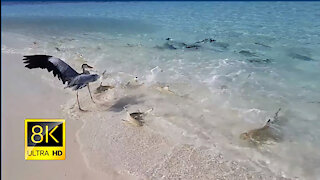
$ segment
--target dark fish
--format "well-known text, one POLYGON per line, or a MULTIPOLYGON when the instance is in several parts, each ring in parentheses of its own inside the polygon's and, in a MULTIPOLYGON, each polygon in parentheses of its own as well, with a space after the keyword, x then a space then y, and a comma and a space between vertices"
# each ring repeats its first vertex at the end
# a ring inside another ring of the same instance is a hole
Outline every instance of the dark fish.
POLYGON ((249 50, 243 50, 239 51, 239 54, 241 54, 248 57, 256 57, 257 56, 256 53, 248 51, 249 50))
POLYGON ((296 53, 289 53, 288 56, 294 59, 296 59, 306 61, 314 61, 314 59, 312 59, 312 58, 305 55, 303 55, 296 53))
POLYGON ((254 44, 262 46, 267 48, 271 48, 271 46, 266 45, 262 43, 257 42, 255 43, 254 44))
POLYGON ((320 101, 312 101, 310 102, 308 103, 319 104, 320 104, 320 101))
POLYGON ((211 43, 217 41, 211 38, 207 38, 205 39, 200 41, 194 42, 197 43, 209 43, 207 42, 211 43))
POLYGON ((202 46, 198 44, 209 43, 216 41, 214 39, 208 38, 200 41, 194 42, 196 43, 188 44, 183 42, 175 41, 171 38, 166 38, 166 42, 167 41, 163 46, 156 46, 156 48, 161 49, 167 49, 174 50, 187 48, 188 49, 197 49, 201 47, 202 46))
POLYGON ((200 45, 193 44, 191 45, 186 45, 185 48, 192 48, 197 49, 201 47, 200 45))
POLYGON ((267 59, 253 58, 254 59, 249 59, 247 60, 251 63, 263 63, 264 64, 271 63, 271 60, 267 58, 267 59))

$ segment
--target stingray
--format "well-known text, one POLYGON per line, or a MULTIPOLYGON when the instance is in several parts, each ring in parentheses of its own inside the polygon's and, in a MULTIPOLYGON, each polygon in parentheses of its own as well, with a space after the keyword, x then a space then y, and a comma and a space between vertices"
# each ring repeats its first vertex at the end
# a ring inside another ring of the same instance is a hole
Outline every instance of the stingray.
POLYGON ((115 87, 113 86, 107 86, 109 85, 105 86, 101 84, 103 83, 101 82, 99 87, 97 87, 95 93, 98 94, 96 93, 101 93, 110 89, 113 89, 115 87))
POLYGON ((138 78, 139 77, 135 77, 134 79, 126 83, 125 87, 130 88, 136 88, 141 86, 145 83, 139 83, 138 78))
POLYGON ((176 94, 168 88, 170 87, 168 86, 163 86, 165 87, 158 86, 160 87, 156 87, 157 90, 161 92, 172 94, 176 94))
POLYGON ((144 112, 140 112, 140 111, 130 113, 126 110, 125 106, 124 108, 126 111, 127 113, 127 117, 125 121, 124 119, 122 120, 133 125, 138 126, 138 127, 143 125, 144 123, 144 117, 153 110, 152 108, 144 112))
POLYGON ((280 109, 276 112, 274 117, 273 120, 269 119, 263 127, 251 130, 248 131, 241 134, 240 137, 243 140, 245 140, 255 145, 259 145, 266 144, 271 141, 273 142, 277 142, 281 140, 282 138, 281 134, 271 127, 271 124, 277 121, 278 121, 278 113, 280 112, 281 108, 278 108, 280 109))

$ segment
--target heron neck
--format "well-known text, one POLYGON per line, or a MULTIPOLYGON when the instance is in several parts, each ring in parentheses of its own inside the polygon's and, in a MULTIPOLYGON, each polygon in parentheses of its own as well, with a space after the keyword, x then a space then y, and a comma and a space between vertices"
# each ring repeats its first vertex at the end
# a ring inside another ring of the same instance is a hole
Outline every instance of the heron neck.
POLYGON ((83 74, 90 74, 90 72, 84 68, 82 68, 83 70, 83 74))

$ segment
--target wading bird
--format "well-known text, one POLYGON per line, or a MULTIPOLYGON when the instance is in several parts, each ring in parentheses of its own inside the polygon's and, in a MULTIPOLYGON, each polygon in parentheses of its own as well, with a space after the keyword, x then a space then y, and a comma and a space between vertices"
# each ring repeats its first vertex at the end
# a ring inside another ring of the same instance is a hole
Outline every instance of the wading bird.
POLYGON ((64 85, 66 81, 68 85, 64 88, 72 88, 72 89, 77 91, 77 100, 79 108, 79 109, 83 111, 83 110, 80 105, 78 95, 78 90, 83 88, 87 86, 92 100, 94 102, 90 91, 89 84, 91 82, 92 82, 96 81, 99 77, 99 75, 95 74, 90 74, 89 71, 85 70, 85 68, 92 68, 92 67, 86 64, 82 65, 83 72, 81 73, 76 72, 75 70, 62 60, 58 58, 52 56, 44 55, 30 55, 28 56, 24 56, 24 60, 23 58, 24 63, 26 63, 25 67, 32 69, 36 68, 47 69, 49 73, 50 72, 52 71, 54 76, 58 76, 58 79, 62 81, 64 85))

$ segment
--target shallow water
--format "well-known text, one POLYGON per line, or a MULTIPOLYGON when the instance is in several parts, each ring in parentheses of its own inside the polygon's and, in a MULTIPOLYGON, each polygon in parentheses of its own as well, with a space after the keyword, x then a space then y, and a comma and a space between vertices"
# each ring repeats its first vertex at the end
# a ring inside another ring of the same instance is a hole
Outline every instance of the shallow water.
MULTIPOLYGON (((68 60, 74 60, 80 63, 85 61, 98 68, 100 72, 106 70, 108 77, 103 83, 119 86, 137 76, 149 89, 159 83, 167 84, 176 95, 159 95, 155 92, 143 91, 134 93, 129 105, 134 108, 154 106, 158 121, 149 125, 152 130, 190 144, 197 143, 210 148, 213 142, 223 150, 240 151, 254 162, 265 164, 275 173, 309 179, 319 178, 320 166, 320 69, 320 54, 318 50, 320 46, 320 21, 316 21, 319 17, 320 3, 315 2, 153 2, 111 2, 107 3, 80 3, 24 4, 4 5, 2 9, 3 31, 7 35, 18 37, 19 41, 30 42, 30 47, 18 47, 8 44, 2 44, 2 52, 16 52, 24 54, 41 53, 50 54, 68 60), (273 142, 258 148, 245 146, 238 137, 242 132, 261 127, 281 107, 279 121, 271 126, 283 135, 281 142, 273 142), (162 49, 168 37, 180 42, 191 43, 208 38, 214 38, 215 42, 202 44, 199 49, 162 49)), ((120 99, 114 106, 114 112, 119 112, 128 101, 120 99)))

